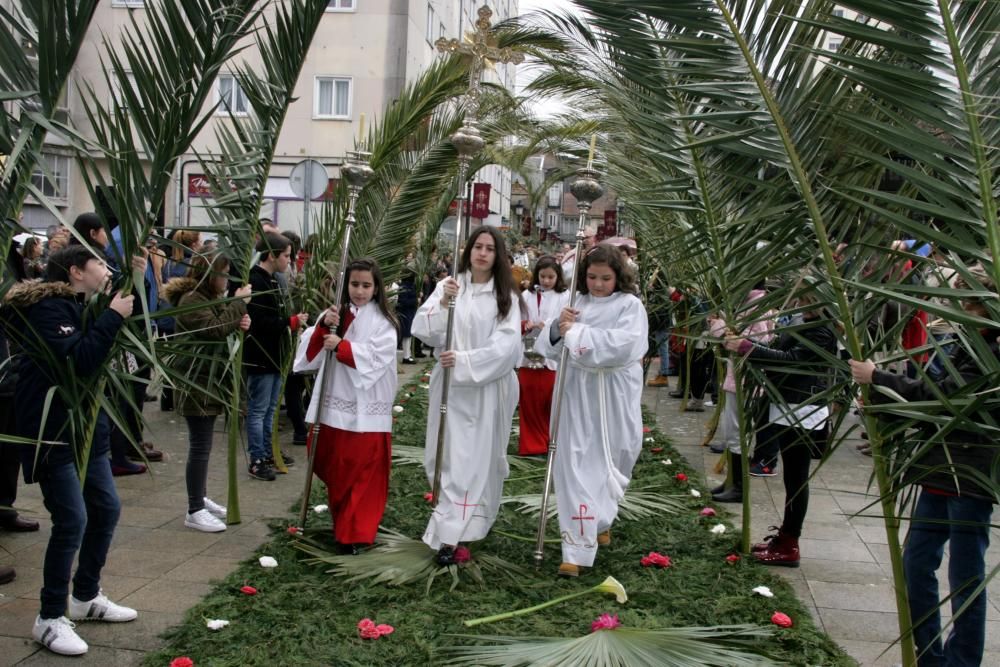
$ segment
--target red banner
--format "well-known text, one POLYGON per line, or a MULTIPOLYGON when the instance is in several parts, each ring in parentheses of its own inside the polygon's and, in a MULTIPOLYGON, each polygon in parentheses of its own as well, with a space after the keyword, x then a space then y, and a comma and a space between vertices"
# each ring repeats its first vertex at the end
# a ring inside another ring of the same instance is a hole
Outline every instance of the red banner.
POLYGON ((208 179, 203 174, 189 174, 188 179, 188 197, 211 197, 212 195, 208 179))
POLYGON ((471 216, 482 220, 488 217, 490 213, 490 199, 491 185, 487 183, 474 183, 472 200, 471 205, 471 216))
POLYGON ((604 221, 597 231, 597 239, 598 241, 615 236, 617 229, 617 211, 613 209, 604 211, 604 221))

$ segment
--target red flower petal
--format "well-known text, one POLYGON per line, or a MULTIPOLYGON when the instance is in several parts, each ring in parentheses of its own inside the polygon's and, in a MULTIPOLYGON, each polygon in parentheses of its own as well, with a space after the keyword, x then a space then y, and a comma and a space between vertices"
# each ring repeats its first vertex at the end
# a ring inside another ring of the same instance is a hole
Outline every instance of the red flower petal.
POLYGON ((367 629, 371 629, 375 628, 375 623, 371 619, 365 618, 359 621, 357 625, 358 629, 362 630, 367 629))
POLYGON ((287 530, 287 532, 291 535, 296 535, 300 534, 301 530, 299 527, 293 526, 289 526, 287 530))
POLYGON ((454 556, 455 562, 460 564, 467 562, 471 559, 471 554, 470 550, 466 547, 462 546, 458 546, 454 552, 454 556))
POLYGON ((734 564, 740 560, 742 558, 737 554, 733 553, 726 556, 726 561, 731 564, 734 564))
POLYGON ((708 517, 712 517, 717 515, 716 511, 710 507, 705 507, 699 512, 700 516, 708 517))
POLYGON ((423 496, 424 500, 428 502, 432 502, 433 500, 433 493, 431 492, 426 492, 423 496))
POLYGON ((792 619, 787 615, 779 611, 775 611, 771 618, 771 622, 776 625, 783 628, 790 628, 793 624, 792 619))
POLYGON ((386 624, 380 624, 375 627, 376 631, 378 631, 380 635, 387 635, 391 634, 396 630, 393 626, 386 624))
POLYGON ((664 448, 662 447, 654 447, 650 449, 650 452, 655 454, 660 453, 662 452, 664 448))
POLYGON ((650 427, 646 426, 644 426, 642 430, 644 434, 645 433, 649 433, 653 430, 650 427))
POLYGON ((193 660, 186 656, 182 656, 173 659, 170 663, 169 667, 194 667, 194 663, 193 660))
POLYGON ((255 595, 258 593, 258 589, 248 585, 243 586, 239 589, 243 593, 247 595, 255 595))
POLYGON ((381 636, 378 630, 373 627, 371 628, 366 628, 359 631, 360 637, 364 639, 377 639, 381 636))
POLYGON ((685 482, 689 479, 685 473, 677 473, 675 476, 675 480, 679 481, 680 482, 685 482))
POLYGON ((591 632, 596 632, 600 630, 612 630, 622 625, 621 624, 617 615, 611 615, 606 613, 599 616, 591 625, 591 632))

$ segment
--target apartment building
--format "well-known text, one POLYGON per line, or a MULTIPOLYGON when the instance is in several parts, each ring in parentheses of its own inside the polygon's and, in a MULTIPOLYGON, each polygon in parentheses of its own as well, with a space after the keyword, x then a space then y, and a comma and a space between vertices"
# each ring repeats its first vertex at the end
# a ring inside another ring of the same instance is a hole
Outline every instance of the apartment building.
MULTIPOLYGON (((329 177, 329 193, 339 180, 339 170, 358 135, 360 115, 364 113, 371 124, 396 99, 405 85, 415 80, 439 56, 433 44, 440 37, 460 37, 474 28, 477 11, 484 0, 331 0, 313 42, 295 90, 296 102, 289 108, 267 185, 262 216, 272 218, 281 228, 301 231, 305 201, 293 193, 288 176, 295 165, 308 157, 323 164, 329 177)), ((67 89, 62 114, 78 128, 87 128, 82 92, 88 84, 108 105, 121 104, 120 96, 107 85, 101 63, 104 39, 114 45, 135 18, 141 25, 146 7, 145 0, 110 0, 99 5, 67 89)), ((189 154, 177 162, 164 216, 167 227, 207 224, 206 208, 211 203, 197 155, 212 155, 215 123, 230 123, 227 112, 221 110, 194 142, 189 154)), ((49 137, 44 157, 49 177, 39 168, 34 175, 35 182, 68 221, 80 212, 94 208, 70 151, 55 137, 49 137)), ((488 224, 505 225, 510 205, 510 173, 498 167, 488 167, 476 174, 475 181, 490 184, 488 224)), ((213 103, 223 99, 236 114, 249 112, 247 101, 232 74, 224 72, 217 78, 213 103)), ((25 224, 40 231, 58 220, 44 207, 29 199, 24 210, 25 224)), ((514 90, 515 66, 499 65, 486 71, 484 78, 514 90)), ((517 0, 489 0, 494 23, 518 14, 517 0)), ((237 57, 252 66, 260 63, 259 54, 249 48, 237 57)), ((318 212, 322 205, 322 196, 310 203, 311 211, 318 212)), ((0 0, 0 4, 11 6, 13 0, 0 0)))

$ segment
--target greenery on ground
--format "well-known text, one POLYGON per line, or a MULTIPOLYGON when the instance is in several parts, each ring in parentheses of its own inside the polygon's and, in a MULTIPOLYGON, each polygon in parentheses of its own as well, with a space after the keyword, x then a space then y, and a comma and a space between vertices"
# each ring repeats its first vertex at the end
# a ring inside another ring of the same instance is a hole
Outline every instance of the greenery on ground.
MULTIPOLYGON (((757 647, 782 665, 854 665, 853 661, 816 627, 784 579, 745 559, 730 564, 726 559, 737 538, 727 521, 724 535, 710 533, 719 518, 699 516, 708 495, 698 476, 655 428, 645 436, 644 449, 635 470, 632 487, 678 497, 685 509, 639 521, 619 521, 612 530, 612 544, 600 551, 594 568, 576 580, 559 579, 555 573, 560 561, 558 544, 549 544, 542 570, 535 572, 531 558, 537 521, 504 505, 492 535, 472 547, 473 553, 494 554, 526 569, 529 574, 511 578, 488 569, 485 587, 466 579, 452 592, 450 576, 437 577, 428 595, 422 582, 394 589, 368 580, 350 583, 327 573, 328 567, 305 564, 285 521, 275 521, 273 537, 189 613, 183 624, 167 632, 167 647, 147 656, 146 665, 161 667, 177 656, 189 656, 197 666, 306 665, 438 665, 448 659, 446 648, 472 643, 461 621, 537 604, 565 594, 592 587, 610 575, 623 582, 629 601, 621 606, 610 596, 588 595, 538 613, 475 628, 479 635, 577 637, 590 633, 590 623, 603 613, 618 614, 624 627, 639 628, 749 624, 769 626, 773 612, 780 609, 795 621, 791 629, 776 629, 770 639, 758 640, 757 647), (396 632, 375 640, 360 639, 357 624, 363 618, 394 626, 396 632), (668 555, 674 563, 667 569, 642 567, 639 560, 653 550, 668 555), (276 558, 279 567, 265 570, 256 561, 262 554, 276 558), (206 628, 207 619, 226 619, 230 625, 216 632, 206 628), (752 593, 753 587, 770 586, 772 600, 752 593), (259 592, 252 596, 239 592, 243 585, 253 585, 259 592), (702 498, 693 497, 690 489, 701 489, 702 498), (677 473, 688 475, 685 483, 674 478, 677 473), (529 539, 515 539, 500 532, 529 539)), ((429 488, 421 465, 395 465, 383 526, 417 539, 422 535, 430 509, 423 495, 429 488)), ((399 400, 404 408, 395 425, 394 445, 423 446, 427 391, 415 383, 403 387, 399 400)), ((544 467, 539 459, 512 468, 507 494, 539 493, 544 467)), ((310 513, 309 528, 327 528, 330 515, 310 513)), ((318 484, 310 503, 325 503, 325 489, 318 484)), ((555 520, 549 522, 550 537, 557 537, 555 520)), ((332 547, 332 537, 327 531, 325 541, 332 547)))

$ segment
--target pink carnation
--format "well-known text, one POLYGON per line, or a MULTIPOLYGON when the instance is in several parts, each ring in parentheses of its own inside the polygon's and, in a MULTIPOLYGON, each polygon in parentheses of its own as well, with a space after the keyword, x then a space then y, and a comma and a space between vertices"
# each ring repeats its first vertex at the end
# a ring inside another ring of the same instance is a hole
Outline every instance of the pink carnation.
POLYGON ((779 611, 775 611, 771 618, 771 622, 776 625, 783 628, 790 628, 793 624, 792 619, 787 615, 779 611))
POLYGON ((178 657, 172 660, 169 667, 194 667, 194 663, 193 660, 185 656, 181 656, 183 657, 178 657))
POLYGON ((392 634, 395 630, 393 626, 386 624, 380 624, 375 627, 378 632, 380 636, 385 635, 392 634))
POLYGON ((433 500, 433 493, 431 492, 426 492, 423 496, 424 500, 428 502, 432 502, 433 500))
POLYGON ((366 618, 359 621, 357 625, 360 637, 364 639, 377 639, 384 635, 392 634, 395 630, 393 626, 385 624, 380 624, 376 625, 371 619, 366 618))
POLYGON ((591 632, 596 632, 600 630, 612 630, 622 625, 618 617, 619 616, 604 613, 591 623, 591 632))
POLYGON ((645 567, 655 566, 662 568, 670 567, 672 563, 669 557, 657 552, 650 552, 648 556, 641 558, 641 564, 645 567))
POLYGON ((713 508, 709 507, 704 507, 700 512, 700 516, 707 517, 712 517, 716 516, 716 512, 713 508))

